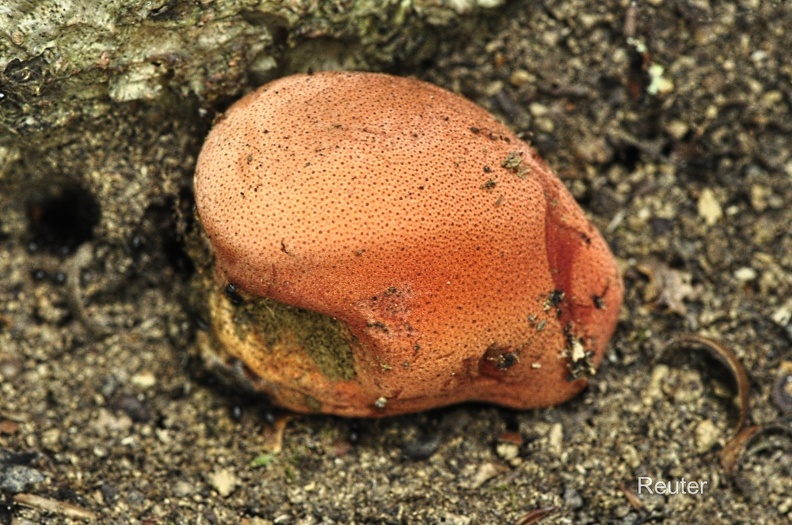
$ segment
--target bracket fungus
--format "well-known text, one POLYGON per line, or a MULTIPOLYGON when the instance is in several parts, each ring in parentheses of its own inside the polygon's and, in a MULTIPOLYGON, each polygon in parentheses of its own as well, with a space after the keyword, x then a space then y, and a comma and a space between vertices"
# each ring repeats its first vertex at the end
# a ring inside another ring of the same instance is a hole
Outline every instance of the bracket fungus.
POLYGON ((522 409, 559 404, 580 392, 599 363, 616 324, 624 288, 611 250, 557 177, 529 146, 487 112, 466 99, 420 80, 368 73, 326 72, 285 77, 265 85, 234 104, 216 123, 202 148, 195 175, 196 206, 209 256, 199 266, 201 308, 210 326, 198 336, 202 354, 271 396, 276 404, 297 411, 373 417, 417 411, 464 401, 482 401, 522 409))

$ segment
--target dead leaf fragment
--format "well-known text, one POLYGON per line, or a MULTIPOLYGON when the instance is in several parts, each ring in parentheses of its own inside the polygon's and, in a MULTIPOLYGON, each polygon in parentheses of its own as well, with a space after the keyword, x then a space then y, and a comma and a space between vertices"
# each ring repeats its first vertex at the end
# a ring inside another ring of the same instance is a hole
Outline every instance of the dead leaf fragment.
POLYGON ((644 291, 644 299, 647 303, 654 302, 655 306, 666 307, 669 311, 684 317, 687 313, 686 300, 697 299, 699 292, 692 284, 692 275, 688 272, 672 269, 666 264, 654 258, 650 258, 637 264, 636 269, 648 278, 649 282, 644 291))
POLYGON ((8 420, 0 420, 0 435, 11 435, 16 433, 20 429, 20 424, 16 422, 8 420))
POLYGON ((556 512, 558 510, 554 507, 544 507, 542 508, 538 508, 527 512, 521 516, 515 521, 515 525, 534 525, 539 523, 556 512))
POLYGON ((77 520, 95 520, 97 516, 94 512, 82 507, 69 503, 47 498, 33 494, 21 493, 14 496, 13 501, 18 505, 27 507, 77 520))

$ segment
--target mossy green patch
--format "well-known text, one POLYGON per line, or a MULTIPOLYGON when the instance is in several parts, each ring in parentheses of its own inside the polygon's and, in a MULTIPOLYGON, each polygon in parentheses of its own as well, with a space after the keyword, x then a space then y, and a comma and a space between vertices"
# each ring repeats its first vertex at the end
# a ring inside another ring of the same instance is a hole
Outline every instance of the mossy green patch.
POLYGON ((286 305, 271 299, 256 297, 235 288, 236 302, 240 304, 234 305, 222 286, 215 281, 212 268, 214 257, 209 246, 209 242, 201 228, 197 227, 187 238, 187 248, 197 267, 197 274, 192 283, 190 300, 197 314, 211 325, 209 303, 213 295, 218 294, 220 300, 225 302, 225 308, 234 312, 231 317, 235 334, 242 341, 253 332, 262 342, 262 353, 280 343, 302 346, 319 369, 328 379, 345 381, 355 378, 354 364, 350 342, 354 336, 335 319, 317 312, 286 305))
POLYGON ((316 312, 286 305, 271 299, 254 297, 243 293, 244 303, 236 307, 233 319, 240 336, 244 337, 252 331, 256 332, 264 343, 263 352, 279 343, 297 344, 303 347, 325 377, 331 380, 352 380, 355 375, 352 352, 349 342, 352 336, 336 319, 316 312))

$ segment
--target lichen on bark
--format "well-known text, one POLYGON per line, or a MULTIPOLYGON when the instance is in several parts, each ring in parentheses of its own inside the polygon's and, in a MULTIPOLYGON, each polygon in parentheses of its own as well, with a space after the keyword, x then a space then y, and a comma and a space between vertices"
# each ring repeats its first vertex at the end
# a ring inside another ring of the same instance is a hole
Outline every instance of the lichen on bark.
POLYGON ((492 0, 154 0, 70 2, 59 0, 10 0, 0 3, 0 180, 8 195, 14 193, 29 201, 42 185, 76 185, 93 195, 102 207, 102 219, 96 230, 97 238, 113 243, 128 240, 152 206, 171 206, 188 192, 195 158, 202 139, 216 114, 246 91, 277 76, 310 69, 386 69, 397 63, 402 66, 424 61, 433 52, 437 27, 460 22, 460 15, 500 3, 492 0))

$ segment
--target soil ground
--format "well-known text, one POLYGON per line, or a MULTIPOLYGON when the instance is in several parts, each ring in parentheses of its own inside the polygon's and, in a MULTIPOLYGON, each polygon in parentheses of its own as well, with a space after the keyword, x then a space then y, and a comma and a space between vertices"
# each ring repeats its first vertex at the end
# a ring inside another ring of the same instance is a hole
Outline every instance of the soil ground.
MULTIPOLYGON (((138 132, 126 159, 133 167, 171 166, 177 181, 160 189, 166 198, 145 210, 143 222, 122 248, 112 242, 112 216, 126 213, 78 189, 38 188, 34 201, 2 191, 0 210, 0 483, 11 483, 12 473, 28 481, 23 492, 76 506, 99 523, 247 524, 414 523, 454 524, 537 523, 537 509, 554 509, 541 523, 731 523, 780 524, 792 521, 792 446, 788 400, 770 395, 779 377, 790 372, 792 329, 792 65, 792 2, 648 0, 633 10, 627 2, 513 1, 481 20, 474 32, 445 29, 432 56, 418 68, 392 68, 393 73, 417 76, 459 92, 487 108, 525 135, 556 170, 607 238, 624 269, 627 297, 610 352, 585 394, 562 406, 520 413, 485 405, 467 405, 383 420, 347 420, 331 417, 287 417, 262 400, 231 389, 202 369, 194 348, 195 322, 185 304, 191 266, 180 246, 179 217, 191 214, 190 173, 208 123, 190 115, 138 132), (726 369, 703 352, 682 345, 661 357, 661 350, 674 335, 704 334, 729 346, 749 372, 752 424, 770 427, 750 443, 730 473, 720 463, 720 452, 735 427, 736 411, 726 369), (703 494, 638 494, 638 479, 708 482, 703 494), (104 231, 90 231, 96 213, 102 213, 104 231)), ((0 523, 77 523, 82 519, 13 504, 12 489, 0 490, 0 523)), ((110 192, 138 191, 122 169, 100 181, 110 192)))

